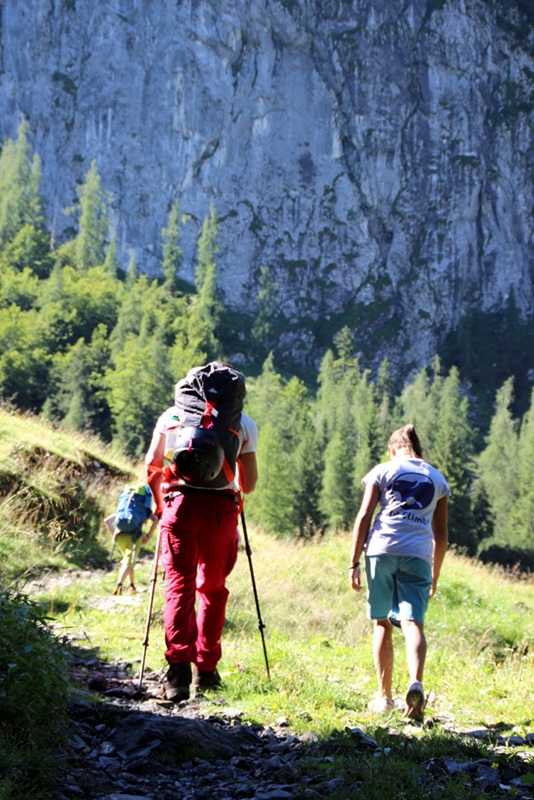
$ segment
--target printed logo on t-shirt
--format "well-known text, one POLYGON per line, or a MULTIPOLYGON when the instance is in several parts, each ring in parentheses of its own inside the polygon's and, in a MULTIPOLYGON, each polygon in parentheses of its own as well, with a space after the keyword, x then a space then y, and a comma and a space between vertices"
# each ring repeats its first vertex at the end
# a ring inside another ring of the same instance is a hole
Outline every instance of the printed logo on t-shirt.
POLYGON ((430 477, 417 473, 406 472, 397 476, 389 489, 395 501, 399 504, 397 507, 407 511, 419 511, 425 509, 432 503, 435 492, 434 484, 430 477))

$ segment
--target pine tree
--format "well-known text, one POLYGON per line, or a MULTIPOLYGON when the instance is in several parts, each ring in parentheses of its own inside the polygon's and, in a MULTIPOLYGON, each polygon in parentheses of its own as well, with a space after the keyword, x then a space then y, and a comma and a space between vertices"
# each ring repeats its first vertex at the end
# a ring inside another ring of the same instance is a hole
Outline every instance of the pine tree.
POLYGON ((88 343, 81 338, 72 346, 61 352, 53 354, 47 398, 43 408, 43 414, 49 419, 57 421, 65 428, 80 430, 88 430, 98 434, 108 442, 111 438, 111 413, 107 401, 104 377, 110 365, 109 333, 106 325, 99 323, 95 328, 88 343))
POLYGON ((276 533, 306 537, 315 534, 321 526, 317 506, 317 489, 319 481, 317 446, 312 421, 311 400, 305 385, 294 376, 286 384, 274 368, 272 353, 264 362, 261 377, 248 381, 247 402, 247 411, 257 422, 260 436, 257 455, 258 467, 261 479, 253 495, 247 498, 247 506, 250 510, 251 518, 276 533))
POLYGON ((53 366, 51 372, 51 384, 55 387, 53 391, 49 391, 45 411, 45 415, 50 418, 60 419, 64 427, 77 430, 90 430, 92 421, 88 386, 91 369, 88 356, 88 347, 82 338, 80 339, 64 353, 56 353, 53 360, 53 366))
POLYGON ((111 277, 116 278, 118 273, 117 256, 116 236, 114 233, 107 248, 104 263, 104 269, 111 277))
POLYGON ((218 222, 215 208, 212 204, 210 217, 205 218, 197 246, 197 265, 195 273, 195 282, 197 293, 195 312, 198 317, 199 327, 203 327, 204 331, 203 349, 207 351, 209 358, 214 358, 218 356, 218 344, 215 332, 219 323, 222 307, 218 297, 217 280, 216 254, 218 247, 216 240, 218 231, 218 222))
POLYGON ((22 118, 15 143, 9 138, 5 143, 0 154, 0 249, 11 242, 24 225, 31 225, 38 230, 44 226, 41 197, 39 193, 41 174, 39 157, 32 154, 29 142, 29 127, 26 120, 22 118))
POLYGON ((348 326, 344 326, 334 337, 334 342, 338 355, 338 364, 343 367, 348 369, 352 366, 354 359, 354 338, 348 326))
POLYGON ((92 160, 90 171, 86 173, 85 182, 78 190, 78 206, 75 210, 79 215, 79 232, 76 238, 76 265, 79 270, 85 270, 90 267, 103 264, 106 256, 106 242, 110 227, 108 213, 108 207, 111 202, 111 195, 102 189, 100 176, 97 170, 96 160, 92 160))
POLYGON ((534 473, 534 389, 531 394, 531 404, 521 423, 518 444, 517 473, 517 498, 510 510, 510 532, 509 537, 511 546, 534 550, 534 542, 532 534, 534 527, 534 483, 532 477, 534 473))
POLYGON ((135 257, 135 253, 134 249, 130 249, 130 256, 126 274, 126 286, 129 291, 132 288, 136 281, 138 276, 138 270, 135 257))
POLYGON ((434 362, 435 369, 432 381, 428 375, 427 370, 423 367, 417 374, 413 382, 404 387, 395 405, 394 416, 396 420, 395 429, 409 423, 414 424, 422 445, 425 457, 432 463, 433 457, 433 449, 439 414, 439 404, 442 382, 442 378, 439 373, 439 364, 434 362))
POLYGON ((331 404, 335 398, 336 376, 336 369, 333 351, 329 349, 325 354, 322 360, 318 377, 319 385, 316 400, 316 412, 315 416, 316 422, 317 437, 321 450, 325 450, 324 449, 335 428, 335 419, 331 404))
POLYGON ((123 347, 128 334, 132 333, 138 336, 140 329, 140 322, 145 311, 145 302, 155 302, 154 292, 150 290, 150 286, 147 276, 141 276, 137 281, 137 271, 133 249, 130 254, 130 260, 126 275, 125 291, 118 294, 121 300, 116 324, 111 334, 110 339, 112 354, 118 353, 123 347))
POLYGON ((380 438, 377 432, 378 424, 376 407, 373 387, 369 380, 369 371, 364 371, 355 385, 353 391, 351 403, 351 408, 354 418, 354 425, 355 433, 353 467, 354 483, 351 499, 351 520, 355 515, 363 496, 362 479, 368 472, 381 458, 380 438))
POLYGON ((53 258, 49 249, 48 237, 44 231, 29 223, 22 226, 13 238, 0 253, 0 269, 11 268, 19 272, 27 269, 34 275, 41 279, 48 277, 53 267, 53 258))
POLYGON ((372 390, 368 384, 368 373, 361 375, 358 362, 352 355, 354 347, 351 333, 345 328, 335 337, 339 356, 336 360, 331 351, 327 351, 321 365, 316 410, 317 438, 320 450, 323 454, 322 478, 319 500, 319 507, 328 526, 336 528, 347 528, 352 525, 362 491, 361 480, 371 466, 376 455, 375 409, 372 390))
POLYGON ((421 439, 425 439, 422 430, 424 421, 427 415, 427 402, 430 384, 426 369, 422 368, 416 375, 412 382, 405 384, 400 395, 397 399, 394 410, 395 425, 395 429, 404 425, 410 422, 415 425, 421 439))
POLYGON ((108 392, 105 378, 111 362, 111 350, 109 338, 109 329, 104 324, 100 324, 95 327, 88 349, 88 362, 90 366, 88 381, 87 392, 90 403, 91 425, 92 430, 96 431, 105 441, 110 441, 112 437, 112 421, 108 398, 108 392))
POLYGON ((449 534, 450 542, 466 549, 470 555, 474 555, 481 537, 476 525, 471 496, 471 487, 473 482, 475 466, 474 453, 474 441, 475 433, 469 421, 469 400, 462 394, 458 370, 454 366, 441 385, 436 426, 434 433, 432 450, 433 464, 445 477, 451 489, 451 498, 449 502, 449 534))
POLYGON ((354 518, 357 507, 356 502, 353 498, 353 484, 351 470, 351 454, 348 440, 344 436, 341 430, 334 430, 324 452, 324 465, 319 502, 319 507, 328 526, 333 529, 347 529, 354 518))
POLYGON ((46 398, 50 353, 43 341, 40 316, 36 309, 23 310, 13 303, 4 308, 0 308, 0 396, 4 402, 9 401, 15 403, 18 407, 38 412, 46 398))
POLYGON ((286 410, 282 417, 286 432, 285 437, 282 429, 280 433, 289 456, 292 511, 291 516, 292 528, 300 537, 311 537, 323 528, 319 511, 320 457, 313 419, 314 406, 306 388, 301 381, 293 376, 284 389, 283 397, 286 410))
POLYGON ((386 453, 388 440, 395 427, 394 420, 394 407, 395 397, 394 386, 390 371, 390 364, 387 358, 380 363, 377 379, 375 394, 377 408, 376 431, 376 443, 378 448, 381 452, 386 453))
POLYGON ((205 218, 197 246, 197 266, 195 274, 195 283, 199 297, 199 309, 211 316, 216 304, 216 288, 217 284, 216 271, 216 253, 218 248, 216 240, 218 232, 218 222, 215 208, 212 204, 210 216, 205 218))
POLYGON ((347 394, 347 381, 342 365, 334 359, 333 353, 329 349, 323 358, 319 375, 319 387, 316 406, 317 437, 322 458, 321 487, 319 497, 319 509, 327 526, 335 529, 346 526, 350 515, 349 504, 353 486, 352 459, 349 443, 354 438, 353 421, 349 412, 350 400, 347 394))
POLYGON ((513 400, 513 378, 509 378, 498 390, 496 396, 496 409, 491 422, 489 433, 486 440, 486 446, 478 458, 479 474, 487 495, 495 521, 495 541, 500 544, 512 544, 510 526, 510 512, 517 498, 518 454, 518 443, 517 424, 510 413, 513 400))
POLYGON ((247 393, 247 412, 255 419, 259 429, 259 440, 257 454, 258 471, 262 478, 254 493, 247 497, 247 505, 252 520, 259 521, 269 530, 275 533, 294 533, 291 462, 285 440, 287 433, 280 413, 283 403, 283 389, 280 375, 274 369, 272 354, 264 362, 261 376, 254 381, 249 381, 247 393))
POLYGON ((106 374, 105 383, 109 391, 107 396, 113 419, 114 438, 127 453, 139 457, 145 452, 155 423, 163 410, 171 404, 174 378, 169 372, 168 350, 164 342, 165 332, 158 329, 147 335, 146 327, 142 321, 140 335, 128 334, 122 348, 114 357, 113 366, 106 374))
POLYGON ((256 296, 256 300, 258 308, 252 329, 252 337, 258 353, 265 356, 265 351, 269 349, 272 328, 277 315, 277 296, 279 288, 268 267, 260 267, 259 284, 259 290, 256 296))
POLYGON ((162 269, 165 286, 172 292, 177 291, 178 276, 182 262, 183 252, 179 245, 180 238, 179 221, 179 208, 178 203, 174 203, 171 207, 168 220, 168 227, 162 229, 162 236, 164 240, 162 269))
POLYGON ((247 497, 247 506, 250 510, 252 520, 260 522, 266 530, 276 534, 290 534, 295 532, 292 516, 293 503, 288 462, 286 458, 286 453, 277 428, 270 420, 261 425, 261 443, 258 447, 257 456, 258 472, 261 476, 261 482, 254 493, 247 497))

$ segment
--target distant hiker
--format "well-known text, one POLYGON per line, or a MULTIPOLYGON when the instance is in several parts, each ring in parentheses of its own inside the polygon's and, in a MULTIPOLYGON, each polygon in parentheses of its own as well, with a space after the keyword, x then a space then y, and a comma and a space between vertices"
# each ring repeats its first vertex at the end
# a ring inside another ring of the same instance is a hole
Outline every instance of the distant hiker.
POLYGON ((351 587, 357 591, 361 591, 361 574, 360 559, 364 550, 367 582, 367 616, 374 621, 373 653, 379 688, 376 697, 368 706, 375 711, 389 711, 395 706, 392 696, 393 656, 393 626, 400 627, 404 635, 410 683, 406 696, 405 718, 423 722, 425 699, 422 683, 426 652, 424 620, 429 598, 434 595, 448 543, 447 509, 450 488, 442 475, 423 459, 421 445, 413 425, 409 424, 393 433, 388 444, 390 461, 376 466, 363 478, 364 496, 354 524, 352 557, 350 569, 351 587), (379 503, 379 512, 372 523, 373 513, 379 503))
POLYGON ((115 513, 107 517, 104 521, 118 545, 123 557, 120 565, 117 584, 111 595, 121 595, 125 581, 129 580, 128 593, 132 594, 137 591, 134 582, 134 569, 141 546, 146 544, 160 520, 151 512, 152 498, 152 493, 147 485, 140 486, 126 486, 121 492, 115 513), (148 532, 143 535, 143 524, 147 519, 151 520, 152 524, 148 532))
POLYGON ((236 563, 238 544, 238 518, 242 502, 241 493, 247 494, 254 490, 257 480, 256 450, 258 434, 255 422, 241 411, 245 394, 245 377, 223 362, 212 362, 206 366, 194 368, 176 385, 175 405, 167 409, 157 421, 146 459, 148 479, 156 500, 156 514, 161 515, 160 528, 163 566, 167 582, 163 617, 166 645, 165 655, 169 666, 165 682, 165 697, 177 702, 189 698, 191 682, 199 691, 219 688, 221 682, 217 667, 221 654, 221 639, 228 593, 225 581, 236 563), (195 601, 198 594, 198 609, 195 615, 195 601))

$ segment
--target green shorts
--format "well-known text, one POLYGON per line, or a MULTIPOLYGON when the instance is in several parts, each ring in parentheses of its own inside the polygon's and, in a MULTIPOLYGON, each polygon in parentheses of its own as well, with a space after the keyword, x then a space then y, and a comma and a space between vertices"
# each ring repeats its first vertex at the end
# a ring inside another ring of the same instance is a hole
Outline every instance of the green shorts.
POLYGON ((428 562, 420 558, 386 555, 366 556, 365 563, 367 582, 367 617, 374 620, 383 620, 393 617, 393 621, 412 620, 423 624, 429 598, 429 593, 432 583, 432 568, 428 562))
POLYGON ((121 562, 124 567, 129 566, 133 567, 136 562, 142 543, 142 537, 137 538, 135 542, 131 533, 117 533, 115 539, 121 552, 123 557, 121 562))

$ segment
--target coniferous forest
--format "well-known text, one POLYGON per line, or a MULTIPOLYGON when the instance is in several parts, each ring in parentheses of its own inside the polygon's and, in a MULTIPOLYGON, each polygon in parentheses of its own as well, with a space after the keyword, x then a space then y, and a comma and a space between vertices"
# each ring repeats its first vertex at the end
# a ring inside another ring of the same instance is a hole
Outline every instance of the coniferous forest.
POLYGON ((29 125, 22 121, 16 141, 6 141, 0 155, 0 383, 2 404, 41 415, 52 423, 70 429, 95 431, 104 441, 114 441, 134 459, 143 455, 157 417, 172 401, 174 384, 192 366, 239 351, 246 354, 247 374, 247 412, 256 419, 260 434, 258 464, 261 478, 255 493, 246 501, 249 518, 271 533, 311 538, 329 529, 350 529, 361 498, 361 479, 376 462, 387 459, 386 443, 392 430, 410 421, 416 425, 428 459, 447 477, 453 491, 450 507, 450 541, 466 553, 502 563, 531 565, 531 530, 534 519, 534 488, 530 466, 534 461, 534 397, 518 414, 513 377, 504 375, 495 397, 486 400, 486 425, 479 427, 483 405, 474 408, 461 371, 468 358, 477 361, 476 346, 458 336, 444 357, 435 359, 399 387, 385 360, 375 375, 359 364, 357 343, 347 327, 339 330, 321 362, 315 383, 279 372, 268 347, 270 316, 268 273, 264 275, 258 302, 260 311, 245 324, 223 306, 218 295, 216 208, 204 221, 197 245, 194 287, 181 279, 180 208, 176 202, 161 225, 162 268, 157 278, 138 273, 133 252, 126 272, 118 267, 110 214, 112 199, 104 189, 94 161, 69 212, 75 222, 69 240, 56 243, 53 223, 45 218, 40 193, 39 157, 31 150, 29 125))

